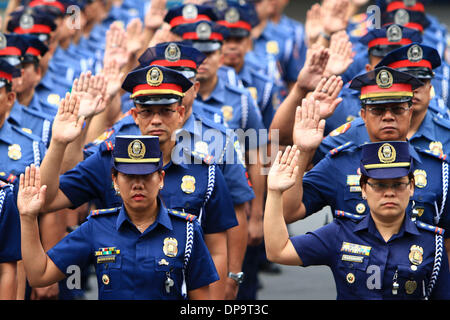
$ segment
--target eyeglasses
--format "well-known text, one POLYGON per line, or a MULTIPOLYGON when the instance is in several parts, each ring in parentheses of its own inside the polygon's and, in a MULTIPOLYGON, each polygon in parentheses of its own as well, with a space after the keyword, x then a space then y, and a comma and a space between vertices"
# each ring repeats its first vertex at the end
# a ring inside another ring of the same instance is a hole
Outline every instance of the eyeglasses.
POLYGON ((391 189, 397 192, 405 191, 408 185, 409 186, 410 185, 410 181, 408 182, 397 182, 389 184, 385 183, 373 183, 367 182, 367 183, 374 191, 379 192, 383 192, 389 189, 391 189))
POLYGON ((166 108, 162 108, 158 110, 160 111, 156 111, 151 108, 142 109, 141 111, 137 111, 137 113, 142 119, 146 119, 153 118, 154 115, 157 114, 162 117, 164 118, 168 118, 169 117, 174 113, 177 111, 166 106, 166 108))
POLYGON ((367 107, 367 110, 371 113, 376 116, 381 116, 388 110, 395 115, 402 115, 409 110, 410 110, 411 107, 403 107, 399 106, 389 107, 373 106, 375 107, 367 107))

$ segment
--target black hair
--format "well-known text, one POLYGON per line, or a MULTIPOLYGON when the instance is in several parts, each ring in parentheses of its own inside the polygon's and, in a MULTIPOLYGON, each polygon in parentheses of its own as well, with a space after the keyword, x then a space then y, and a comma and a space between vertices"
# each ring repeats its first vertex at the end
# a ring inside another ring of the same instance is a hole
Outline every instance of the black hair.
MULTIPOLYGON (((366 184, 367 184, 369 177, 363 174, 362 174, 360 178, 360 185, 361 187, 366 184)), ((409 172, 408 175, 408 177, 409 181, 414 180, 414 176, 413 172, 409 172)))

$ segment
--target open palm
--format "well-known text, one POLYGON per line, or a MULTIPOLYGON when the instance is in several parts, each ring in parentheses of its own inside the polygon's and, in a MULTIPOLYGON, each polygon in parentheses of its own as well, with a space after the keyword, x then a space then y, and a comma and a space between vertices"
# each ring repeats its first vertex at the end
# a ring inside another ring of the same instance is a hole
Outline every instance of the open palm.
POLYGON ((43 205, 45 200, 46 186, 41 187, 39 167, 35 167, 33 163, 31 166, 26 168, 25 173, 20 175, 19 190, 17 200, 17 206, 19 211, 22 216, 29 216, 36 217, 43 205))
POLYGON ((52 140, 64 143, 69 143, 73 141, 81 134, 83 123, 85 118, 82 116, 78 116, 80 104, 80 100, 78 96, 67 93, 65 98, 61 100, 59 109, 54 119, 52 130, 52 140))
POLYGON ((288 146, 283 154, 280 150, 269 172, 268 177, 268 189, 274 191, 284 192, 290 188, 294 185, 298 176, 298 169, 297 164, 299 153, 298 147, 294 145, 293 147, 288 146))
POLYGON ((322 141, 325 124, 325 120, 320 118, 320 102, 315 100, 312 98, 302 99, 302 106, 297 108, 295 116, 295 120, 293 134, 293 141, 295 145, 297 145, 300 151, 315 151, 322 141))

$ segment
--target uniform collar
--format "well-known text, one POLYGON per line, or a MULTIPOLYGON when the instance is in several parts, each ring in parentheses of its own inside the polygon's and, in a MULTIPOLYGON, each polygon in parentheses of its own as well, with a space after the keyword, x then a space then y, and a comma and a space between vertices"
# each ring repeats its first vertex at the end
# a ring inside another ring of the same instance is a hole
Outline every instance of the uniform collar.
POLYGON ((223 104, 226 102, 225 91, 226 91, 224 83, 219 76, 218 78, 217 76, 217 81, 216 86, 212 92, 210 96, 207 100, 211 99, 212 98, 223 104))
POLYGON ((0 140, 4 141, 6 144, 11 145, 15 142, 13 142, 13 137, 12 126, 8 121, 4 121, 4 123, 2 127, 0 129, 0 140))
POLYGON ((434 136, 433 135, 434 130, 433 129, 435 125, 433 122, 432 116, 430 112, 427 112, 418 130, 414 134, 412 138, 411 136, 411 140, 415 138, 419 138, 422 136, 426 138, 427 140, 432 141, 436 140, 434 136))
MULTIPOLYGON (((159 207, 159 211, 156 218, 155 222, 150 226, 147 229, 144 233, 146 233, 156 228, 157 225, 159 224, 163 225, 166 229, 172 230, 173 228, 167 209, 165 207, 159 197, 157 199, 159 207)), ((133 225, 126 212, 124 205, 122 205, 122 207, 119 213, 118 217, 116 221, 116 227, 117 231, 121 227, 126 220, 129 224, 133 225)))
MULTIPOLYGON (((371 234, 376 235, 382 239, 379 233, 371 216, 371 214, 367 214, 359 223, 354 226, 354 232, 362 231, 363 230, 367 230, 371 234)), ((421 235, 417 228, 415 224, 409 217, 409 215, 407 215, 404 220, 400 228, 399 232, 391 237, 390 241, 395 239, 399 237, 402 237, 405 232, 409 233, 413 235, 421 235)))
POLYGON ((14 103, 14 104, 8 117, 7 121, 13 124, 14 125, 21 126, 22 122, 22 118, 23 110, 24 106, 22 105, 16 100, 14 103))

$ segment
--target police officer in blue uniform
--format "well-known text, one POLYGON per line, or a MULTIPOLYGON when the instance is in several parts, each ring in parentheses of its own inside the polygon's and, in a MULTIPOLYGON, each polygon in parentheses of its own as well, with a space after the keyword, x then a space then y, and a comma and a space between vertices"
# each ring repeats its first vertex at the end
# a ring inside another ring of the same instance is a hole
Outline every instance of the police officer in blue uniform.
POLYGON ((310 233, 289 237, 283 217, 282 194, 294 184, 298 171, 294 170, 298 154, 297 147, 289 148, 281 158, 281 151, 268 176, 268 198, 264 220, 266 246, 269 259, 282 264, 306 266, 315 265, 326 265, 330 267, 336 283, 337 299, 409 300, 430 299, 450 299, 448 288, 450 280, 448 257, 444 247, 443 235, 445 230, 416 220, 406 213, 409 200, 415 190, 413 158, 409 153, 410 145, 404 141, 370 143, 363 145, 359 169, 361 173, 361 191, 369 206, 370 213, 363 215, 337 210, 335 212, 336 219, 331 223, 310 233))
MULTIPOLYGON (((245 54, 251 47, 251 39, 250 34, 252 27, 258 24, 258 19, 253 7, 248 5, 243 6, 238 4, 229 4, 227 9, 223 13, 223 19, 217 23, 223 25, 229 29, 230 35, 224 42, 222 48, 223 64, 234 68, 237 74, 237 79, 233 82, 248 89, 257 103, 262 115, 265 127, 268 129, 277 108, 279 104, 273 104, 279 102, 274 82, 269 79, 252 68, 248 61, 249 56, 245 54)), ((229 80, 230 72, 223 68, 219 68, 219 75, 225 76, 229 80)))
MULTIPOLYGON (((288 222, 292 222, 318 211, 328 204, 332 210, 340 210, 362 214, 368 214, 367 202, 362 198, 359 180, 361 172, 359 168, 362 146, 349 142, 331 150, 328 155, 303 176, 302 175, 314 155, 315 150, 322 140, 321 125, 317 120, 309 122, 314 112, 314 101, 306 101, 297 112, 296 125, 293 136, 294 142, 301 151, 298 163, 300 178, 295 187, 288 191, 285 203, 285 215, 288 222), (309 114, 301 114, 301 109, 309 112, 309 114)), ((360 90, 362 104, 361 115, 364 120, 371 142, 402 141, 406 140, 412 114, 411 101, 414 90, 422 84, 417 78, 387 67, 382 67, 352 79, 352 88, 360 90)), ((423 222, 445 228, 449 223, 448 174, 448 156, 410 146, 410 152, 414 162, 414 173, 416 190, 410 204, 418 215, 418 219, 423 222)))
POLYGON ((45 187, 41 188, 38 169, 33 166, 22 175, 18 199, 22 228, 22 257, 27 277, 33 287, 46 286, 62 279, 69 274, 74 266, 82 268, 90 262, 95 263, 98 285, 98 299, 156 299, 161 300, 188 299, 209 299, 209 285, 219 279, 211 258, 202 236, 202 232, 195 216, 179 211, 167 209, 157 194, 164 184, 164 172, 162 168, 162 157, 157 137, 141 136, 117 137, 112 160, 112 177, 114 184, 124 201, 122 207, 93 211, 86 222, 63 239, 46 253, 43 251, 37 231, 37 217, 42 206, 45 187))
MULTIPOLYGON (((450 148, 449 143, 448 136, 450 125, 449 121, 440 117, 435 108, 429 106, 431 100, 431 81, 434 76, 433 70, 439 66, 441 60, 438 53, 435 49, 421 44, 413 43, 393 51, 387 55, 376 67, 387 66, 415 76, 425 84, 415 90, 415 95, 413 99, 413 112, 412 119, 408 135, 410 143, 414 146, 424 150, 429 150, 438 154, 443 153, 448 154, 450 148)), ((355 120, 345 124, 332 132, 324 140, 315 155, 315 162, 323 158, 328 151, 351 141, 358 146, 370 140, 364 122, 360 117, 355 120)))
MULTIPOLYGON (((181 124, 185 110, 181 103, 181 98, 193 84, 179 72, 159 66, 151 66, 135 70, 130 73, 124 82, 123 89, 131 93, 138 108, 132 110, 133 117, 142 133, 159 136, 161 149, 166 155, 164 159, 164 170, 166 174, 165 188, 160 192, 166 207, 182 209, 198 216, 213 257, 221 260, 217 265, 223 282, 226 278, 226 240, 226 231, 238 224, 226 183, 220 170, 215 163, 205 163, 201 157, 197 157, 188 150, 176 162, 171 153, 176 142, 171 140, 172 134, 181 124), (159 113, 156 118, 155 112, 159 113)), ((51 182, 58 181, 58 176, 55 166, 59 166, 60 161, 59 157, 63 155, 67 142, 74 137, 63 136, 70 133, 70 125, 64 125, 57 141, 52 136, 52 143, 41 167, 46 184, 51 186, 45 209, 51 211, 69 207, 77 207, 94 199, 98 209, 121 205, 122 200, 116 193, 108 176, 111 153, 114 149, 114 143, 108 140, 101 144, 98 151, 59 177, 59 185, 51 182)), ((75 136, 82 132, 77 130, 75 136)), ((217 285, 223 285, 222 281, 217 285)))
POLYGON ((13 183, 18 175, 24 171, 26 166, 32 163, 39 165, 45 154, 46 149, 41 139, 37 136, 29 133, 19 127, 12 125, 7 119, 7 115, 15 100, 15 94, 12 90, 12 78, 20 75, 20 71, 0 59, 0 100, 2 108, 0 113, 1 117, 0 138, 0 161, 1 165, 0 172, 0 178, 6 179, 8 182, 13 183))
POLYGON ((16 279, 17 261, 21 260, 20 245, 20 225, 19 214, 16 205, 16 198, 13 185, 0 180, 0 271, 0 276, 2 279, 2 285, 0 285, 0 295, 2 300, 16 300, 17 284, 16 279))
POLYGON ((404 45, 423 41, 420 33, 416 30, 396 25, 392 25, 384 28, 371 30, 363 37, 359 41, 364 46, 364 50, 358 52, 352 64, 342 77, 345 84, 340 94, 343 100, 339 105, 335 112, 326 121, 325 135, 329 134, 333 131, 346 123, 359 117, 360 113, 360 106, 359 97, 357 92, 349 88, 351 79, 358 75, 372 70, 381 60, 381 59, 391 51, 399 48, 404 45))

